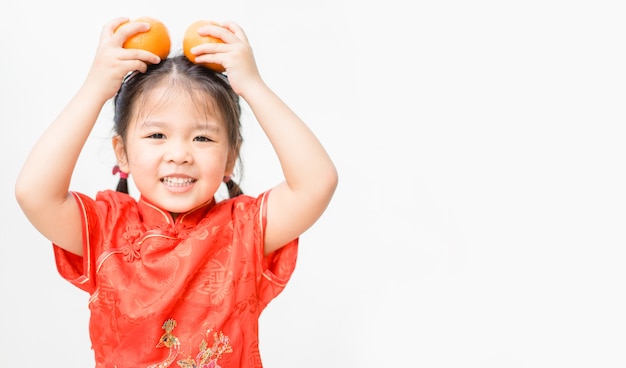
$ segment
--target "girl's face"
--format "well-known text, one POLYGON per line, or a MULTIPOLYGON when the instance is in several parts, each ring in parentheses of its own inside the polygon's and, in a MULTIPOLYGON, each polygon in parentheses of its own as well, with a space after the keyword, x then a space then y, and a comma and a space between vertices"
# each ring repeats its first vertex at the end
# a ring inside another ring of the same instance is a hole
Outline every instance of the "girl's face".
POLYGON ((234 163, 229 144, 225 125, 217 113, 209 110, 206 106, 196 107, 197 101, 206 101, 207 97, 191 97, 190 93, 181 90, 159 87, 147 93, 145 97, 136 103, 138 107, 128 129, 125 143, 120 137, 115 137, 113 143, 119 166, 125 172, 131 173, 135 184, 143 197, 160 208, 174 214, 182 213, 193 209, 210 201, 223 181, 223 177, 232 173, 234 163))

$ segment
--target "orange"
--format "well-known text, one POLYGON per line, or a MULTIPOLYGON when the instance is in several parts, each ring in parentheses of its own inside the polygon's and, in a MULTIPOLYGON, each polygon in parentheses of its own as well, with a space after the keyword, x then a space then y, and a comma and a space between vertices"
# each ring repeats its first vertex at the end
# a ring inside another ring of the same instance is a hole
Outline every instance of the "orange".
MULTIPOLYGON (((221 39, 209 36, 202 36, 198 34, 198 28, 205 25, 212 24, 216 24, 209 21, 203 20, 198 20, 190 25, 185 32, 183 40, 183 51, 185 56, 195 64, 195 55, 190 52, 191 48, 204 43, 224 43, 221 39)), ((202 65, 220 73, 225 71, 225 69, 221 64, 213 63, 202 63, 202 65)))
MULTIPOLYGON (((161 21, 151 17, 143 16, 130 21, 131 22, 144 22, 150 24, 150 29, 145 32, 141 32, 128 37, 123 46, 124 48, 131 49, 142 49, 154 53, 162 59, 166 59, 169 54, 171 45, 171 41, 168 30, 165 25, 161 21)), ((117 27, 116 31, 122 26, 129 23, 125 23, 117 27)))

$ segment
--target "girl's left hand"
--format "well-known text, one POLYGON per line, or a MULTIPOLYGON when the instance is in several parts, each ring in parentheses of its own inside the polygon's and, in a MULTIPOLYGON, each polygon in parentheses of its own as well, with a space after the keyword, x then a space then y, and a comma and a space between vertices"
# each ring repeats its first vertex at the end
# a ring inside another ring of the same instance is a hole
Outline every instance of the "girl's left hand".
POLYGON ((191 49, 191 52, 196 55, 195 63, 215 63, 220 64, 225 68, 228 79, 234 91, 239 95, 243 96, 256 83, 261 82, 261 78, 254 58, 252 49, 242 28, 234 22, 224 22, 203 26, 198 28, 198 33, 203 36, 209 36, 221 39, 224 43, 207 43, 199 45, 191 49))

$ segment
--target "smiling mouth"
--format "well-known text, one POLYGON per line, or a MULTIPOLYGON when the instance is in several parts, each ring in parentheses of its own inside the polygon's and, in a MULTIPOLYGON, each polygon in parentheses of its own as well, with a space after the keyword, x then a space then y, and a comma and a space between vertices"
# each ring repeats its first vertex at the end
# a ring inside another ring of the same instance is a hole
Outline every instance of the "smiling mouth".
POLYGON ((161 179, 161 182, 169 186, 186 186, 196 182, 196 179, 190 178, 180 178, 170 177, 166 177, 161 179))

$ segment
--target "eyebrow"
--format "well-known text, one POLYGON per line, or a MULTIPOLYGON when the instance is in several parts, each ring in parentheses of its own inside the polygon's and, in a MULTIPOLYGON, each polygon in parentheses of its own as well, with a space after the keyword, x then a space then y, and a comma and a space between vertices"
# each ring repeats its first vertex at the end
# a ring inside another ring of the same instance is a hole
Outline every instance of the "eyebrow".
MULTIPOLYGON (((220 125, 215 122, 203 122, 201 123, 199 122, 194 125, 192 129, 195 131, 200 131, 212 133, 218 133, 220 130, 220 125)), ((146 128, 158 128, 162 129, 171 125, 174 125, 158 120, 144 120, 140 126, 145 129, 146 128)))

